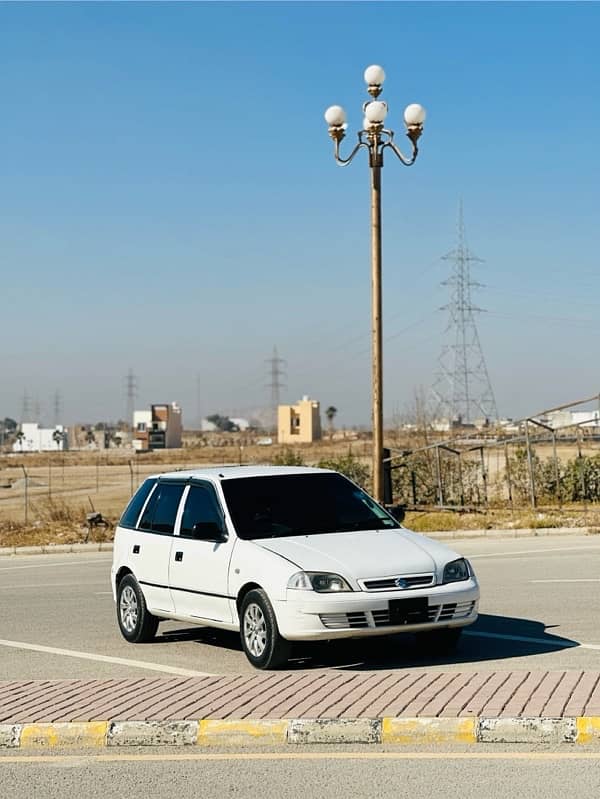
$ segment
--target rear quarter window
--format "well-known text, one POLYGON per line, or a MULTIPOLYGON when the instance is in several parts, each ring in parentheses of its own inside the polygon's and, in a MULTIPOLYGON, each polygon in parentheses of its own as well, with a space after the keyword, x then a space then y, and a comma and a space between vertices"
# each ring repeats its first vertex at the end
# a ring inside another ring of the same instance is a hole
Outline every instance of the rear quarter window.
POLYGON ((152 489, 156 483, 156 479, 147 479, 139 488, 130 501, 121 518, 119 525, 123 527, 135 528, 141 511, 144 504, 152 489))

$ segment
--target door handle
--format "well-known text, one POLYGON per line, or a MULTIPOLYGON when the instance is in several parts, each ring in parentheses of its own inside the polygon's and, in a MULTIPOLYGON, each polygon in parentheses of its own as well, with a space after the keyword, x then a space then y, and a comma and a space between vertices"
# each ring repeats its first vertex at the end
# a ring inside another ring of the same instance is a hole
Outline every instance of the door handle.
POLYGON ((175 556, 175 561, 180 562, 183 560, 183 551, 176 551, 175 556))
POLYGON ((139 554, 140 550, 140 545, 137 544, 133 546, 133 554, 139 554))

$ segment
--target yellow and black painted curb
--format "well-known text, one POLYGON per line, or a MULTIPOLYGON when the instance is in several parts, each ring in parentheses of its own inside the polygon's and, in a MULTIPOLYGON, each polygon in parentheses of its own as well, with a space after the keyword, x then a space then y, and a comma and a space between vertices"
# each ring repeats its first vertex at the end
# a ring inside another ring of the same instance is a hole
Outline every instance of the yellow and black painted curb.
POLYGON ((39 749, 135 746, 238 746, 264 744, 388 744, 407 745, 501 743, 518 743, 587 744, 600 741, 600 717, 581 717, 553 718, 548 717, 482 718, 460 718, 252 719, 157 721, 102 721, 23 724, 0 724, 0 748, 35 748, 39 749))

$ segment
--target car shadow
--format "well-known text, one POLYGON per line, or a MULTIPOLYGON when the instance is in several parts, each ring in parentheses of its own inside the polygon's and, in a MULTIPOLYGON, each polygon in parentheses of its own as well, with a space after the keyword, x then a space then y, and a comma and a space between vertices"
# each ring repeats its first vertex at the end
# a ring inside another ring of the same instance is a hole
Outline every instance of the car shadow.
MULTIPOLYGON (((487 661, 501 660, 549 653, 579 646, 577 641, 547 632, 557 625, 548 625, 536 620, 487 614, 480 614, 476 623, 466 628, 454 651, 422 652, 415 636, 406 634, 357 639, 340 639, 329 642, 294 642, 290 660, 285 668, 289 670, 313 669, 388 670, 420 667, 465 664, 473 665, 487 661)), ((161 626, 159 635, 153 640, 157 643, 182 642, 188 641, 231 651, 242 651, 239 634, 207 627, 196 627, 181 629, 166 629, 161 626)))
POLYGON ((167 643, 184 642, 189 641, 211 646, 218 648, 241 652, 242 648, 239 633, 222 630, 214 628, 196 626, 191 628, 181 629, 165 629, 162 625, 159 629, 159 633, 152 643, 167 643))
POLYGON ((455 649, 450 651, 430 652, 421 650, 416 636, 403 634, 367 639, 349 639, 336 641, 334 647, 318 643, 295 648, 294 658, 290 663, 291 668, 330 668, 360 670, 392 670, 396 668, 421 667, 463 664, 475 665, 484 662, 544 654, 579 646, 579 642, 547 632, 554 627, 535 620, 486 614, 480 614, 476 623, 466 628, 455 649))

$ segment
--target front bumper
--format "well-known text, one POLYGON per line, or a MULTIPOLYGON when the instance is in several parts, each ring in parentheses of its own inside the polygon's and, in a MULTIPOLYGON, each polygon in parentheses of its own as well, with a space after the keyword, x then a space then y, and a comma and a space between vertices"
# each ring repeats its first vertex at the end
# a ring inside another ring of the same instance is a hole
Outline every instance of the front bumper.
POLYGON ((337 594, 320 594, 308 591, 288 590, 286 600, 273 603, 281 635, 288 640, 328 640, 339 638, 378 636, 405 632, 409 633, 435 629, 467 626, 475 621, 478 613, 479 587, 475 578, 463 582, 431 587, 425 590, 372 592, 357 591, 337 594), (389 600, 414 598, 424 596, 428 598, 428 619, 427 623, 394 625, 389 620, 389 600))

